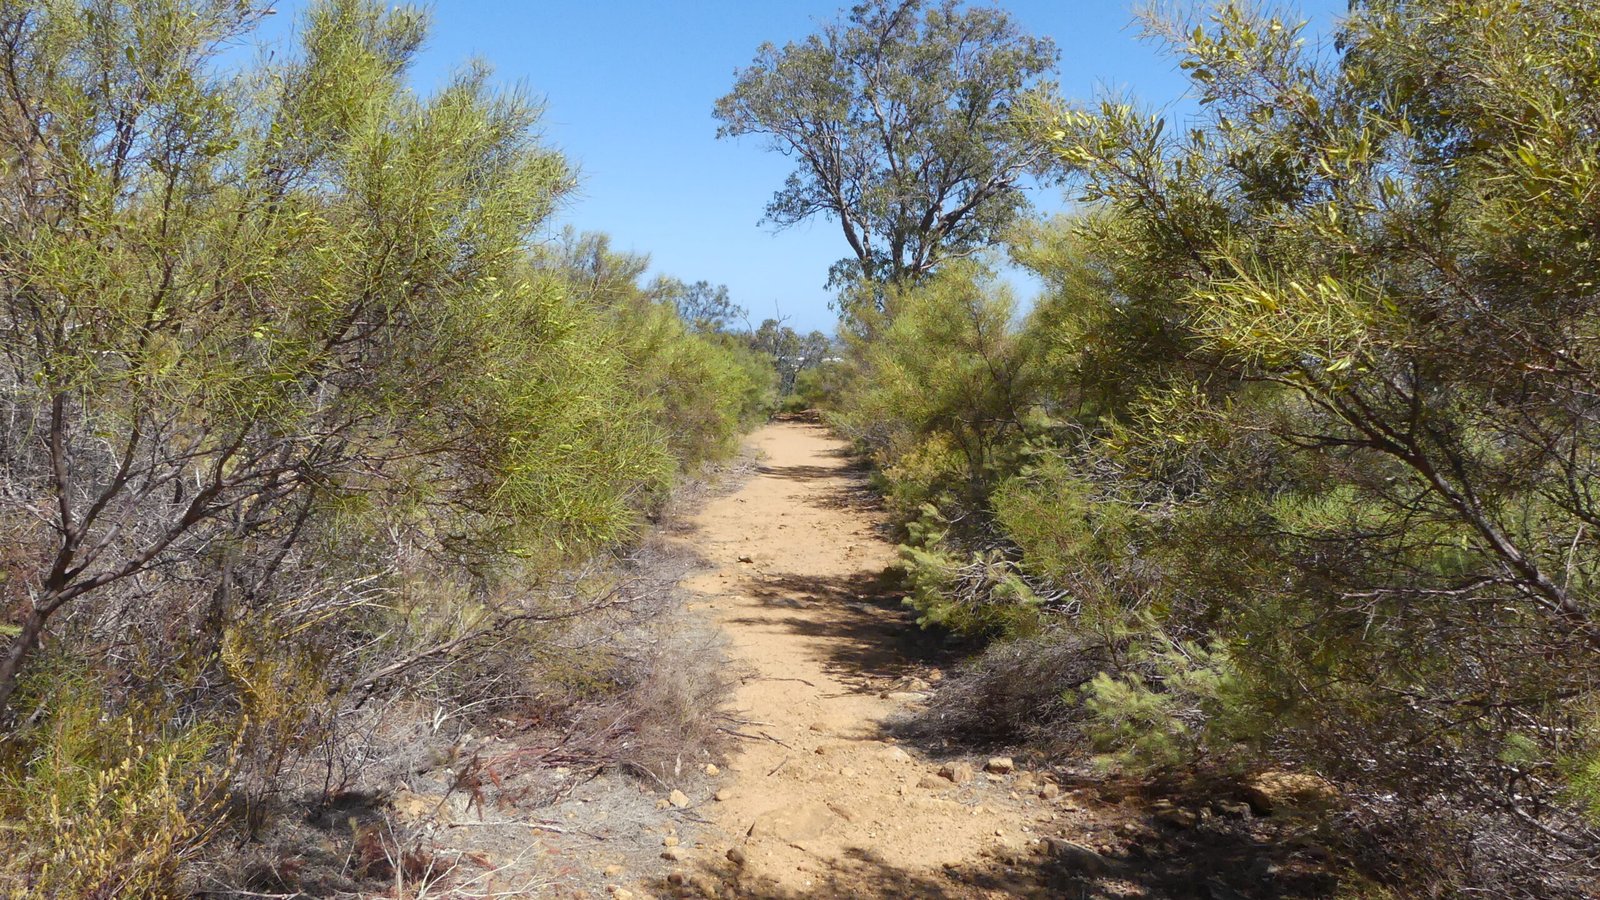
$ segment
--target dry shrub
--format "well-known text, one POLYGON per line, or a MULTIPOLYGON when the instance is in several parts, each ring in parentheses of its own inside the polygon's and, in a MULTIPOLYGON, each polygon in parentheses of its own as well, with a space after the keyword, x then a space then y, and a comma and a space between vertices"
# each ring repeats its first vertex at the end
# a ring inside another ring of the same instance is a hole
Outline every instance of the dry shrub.
POLYGON ((943 684, 930 708, 905 725, 908 731, 919 738, 982 745, 1011 745, 1027 743, 1045 750, 1073 741, 1077 734, 1076 724, 1085 714, 1071 696, 1111 664, 1104 647, 1088 637, 1058 630, 1023 638, 990 644, 981 654, 963 664, 960 671, 943 684))
POLYGON ((1351 861, 1350 872, 1376 886, 1362 895, 1376 898, 1485 896, 1513 900, 1580 900, 1596 896, 1596 858, 1593 847, 1575 844, 1552 833, 1535 834, 1508 814, 1488 812, 1472 804, 1439 797, 1417 802, 1389 794, 1362 792, 1347 795, 1348 806, 1325 825, 1343 857, 1351 861))
POLYGON ((227 743, 217 731, 201 725, 165 735, 156 718, 139 710, 110 717, 97 705, 97 689, 62 690, 62 698, 43 720, 10 736, 0 748, 0 818, 0 884, 6 885, 6 897, 187 898, 181 866, 205 848, 222 820, 226 767, 207 760, 232 760, 227 743))
POLYGON ((654 538, 616 563, 608 595, 622 599, 551 632, 531 658, 537 663, 523 678, 533 700, 524 706, 524 713, 565 734, 564 753, 569 759, 622 768, 630 773, 665 785, 697 761, 714 757, 727 719, 723 709, 733 686, 715 630, 679 614, 682 595, 676 584, 692 566, 692 560, 654 538))
POLYGON ((624 660, 615 674, 616 694, 579 710, 578 726, 600 738, 595 749, 628 771, 668 784, 699 762, 717 755, 727 718, 723 710, 731 685, 715 635, 697 628, 664 629, 641 654, 624 660))

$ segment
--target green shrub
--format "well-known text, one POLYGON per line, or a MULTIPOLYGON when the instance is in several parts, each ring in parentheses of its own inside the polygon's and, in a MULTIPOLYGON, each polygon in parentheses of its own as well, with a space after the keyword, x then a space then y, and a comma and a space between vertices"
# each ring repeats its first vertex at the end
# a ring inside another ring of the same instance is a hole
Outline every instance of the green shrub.
MULTIPOLYGON (((607 440, 652 447, 669 458, 677 472, 693 471, 703 463, 726 456, 736 447, 738 436, 774 408, 776 375, 769 361, 731 334, 690 328, 669 296, 659 297, 640 283, 649 261, 644 257, 610 250, 609 237, 595 233, 580 234, 568 231, 557 246, 537 249, 532 259, 534 268, 556 284, 573 314, 584 322, 584 338, 563 345, 609 371, 607 387, 624 395, 613 400, 605 415, 607 440)), ((647 496, 659 496, 659 488, 645 491, 647 496)))
POLYGON ((1043 603, 1023 578, 1015 563, 1001 550, 969 551, 949 542, 949 525, 934 506, 926 504, 919 518, 907 523, 908 541, 899 548, 900 563, 910 589, 904 602, 918 612, 918 624, 924 627, 936 626, 961 635, 977 637, 1018 637, 1033 633, 1040 625, 1043 603))
POLYGON ((887 472, 929 442, 960 466, 949 476, 939 474, 964 504, 981 508, 987 484, 1013 462, 1010 454, 1027 421, 1034 394, 1033 374, 1018 333, 1012 295, 977 263, 952 263, 924 282, 892 291, 893 319, 877 340, 859 350, 860 359, 835 419, 845 432, 863 445, 887 472))
POLYGON ((1085 730, 1102 752, 1101 764, 1142 771, 1178 768, 1203 763, 1218 765, 1235 756, 1241 737, 1259 735, 1249 714, 1248 698, 1228 651, 1220 648, 1204 648, 1192 642, 1166 642, 1153 645, 1147 642, 1125 663, 1122 673, 1100 672, 1082 692, 1082 703, 1091 716, 1085 730))
POLYGON ((1131 503, 1115 494, 1115 486, 1095 482, 1072 466, 1064 453, 1046 453, 1035 463, 997 486, 991 499, 997 523, 1009 540, 1019 547, 1023 569, 1065 594, 1056 606, 1071 610, 1075 617, 1104 616, 1120 621, 1124 609, 1147 609, 1155 599, 1151 590, 1140 590, 1152 580, 1151 541, 1141 540, 1140 529, 1145 525, 1131 503))

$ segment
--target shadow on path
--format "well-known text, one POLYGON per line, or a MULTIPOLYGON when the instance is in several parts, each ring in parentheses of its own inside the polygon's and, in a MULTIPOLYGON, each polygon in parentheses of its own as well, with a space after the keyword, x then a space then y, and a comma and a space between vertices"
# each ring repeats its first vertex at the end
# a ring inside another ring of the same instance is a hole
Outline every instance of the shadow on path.
POLYGON ((1134 841, 1105 857, 1105 870, 1093 874, 1055 857, 1023 853, 970 861, 935 873, 913 872, 894 866, 866 848, 850 848, 843 859, 829 861, 827 869, 811 873, 812 882, 798 890, 745 876, 725 860, 701 860, 696 878, 720 884, 719 895, 758 900, 798 900, 804 898, 930 898, 934 900, 1005 897, 1098 900, 1133 897, 1149 900, 1317 900, 1337 896, 1338 886, 1329 874, 1299 865, 1294 858, 1237 832, 1155 832, 1145 829, 1134 841))
POLYGON ((815 873, 811 884, 798 891, 760 880, 743 878, 726 879, 732 889, 728 894, 749 900, 799 900, 803 898, 825 898, 831 900, 846 898, 926 898, 930 900, 948 900, 986 896, 1023 897, 1090 897, 1084 893, 1065 893, 1041 883, 1036 871, 1013 870, 1010 874, 987 869, 966 871, 958 869, 947 870, 941 875, 913 873, 894 867, 868 850, 852 847, 843 859, 832 861, 828 870, 815 873))
POLYGON ((1263 874, 1265 855, 1244 840, 1229 844, 1212 842, 1216 856, 1201 855, 1192 846, 1183 854, 1163 859, 1159 843, 1111 858, 1107 871, 1093 876, 1053 858, 1032 854, 960 865, 936 873, 912 872, 898 868, 865 849, 852 847, 843 859, 831 861, 827 870, 815 872, 809 885, 798 890, 747 877, 722 860, 701 862, 696 877, 721 885, 720 895, 757 900, 798 900, 804 898, 928 898, 934 900, 1005 897, 1086 900, 1139 897, 1149 900, 1254 900, 1331 898, 1338 888, 1328 877, 1301 877, 1263 874))
POLYGON ((835 467, 808 465, 775 466, 762 464, 756 468, 759 475, 789 480, 805 481, 826 479, 841 476, 841 470, 835 467))
MULTIPOLYGON (((758 467, 758 474, 781 479, 804 482, 836 480, 838 484, 804 499, 808 504, 825 509, 853 509, 867 511, 881 509, 881 499, 870 485, 870 465, 846 450, 836 449, 827 451, 826 455, 844 460, 840 466, 798 465, 784 466, 762 465, 758 467)), ((890 539, 891 526, 873 517, 874 528, 886 539, 890 539)))
POLYGON ((878 572, 834 576, 770 575, 747 577, 737 588, 769 609, 826 610, 826 615, 745 618, 731 620, 742 624, 786 627, 795 634, 827 639, 816 644, 826 653, 825 670, 863 692, 879 689, 872 686, 873 680, 898 678, 954 662, 954 656, 939 633, 921 629, 901 603, 900 574, 891 568, 878 572))

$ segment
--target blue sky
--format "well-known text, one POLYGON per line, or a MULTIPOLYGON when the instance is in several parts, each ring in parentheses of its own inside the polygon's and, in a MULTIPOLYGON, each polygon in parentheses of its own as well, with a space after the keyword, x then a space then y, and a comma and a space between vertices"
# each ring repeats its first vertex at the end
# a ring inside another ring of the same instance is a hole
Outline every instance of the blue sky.
MULTIPOLYGON (((790 2, 711 0, 684 4, 636 0, 542 3, 525 0, 441 0, 433 4, 433 34, 413 74, 417 88, 426 92, 469 57, 487 60, 503 82, 520 84, 545 100, 547 141, 565 152, 580 170, 581 190, 556 223, 609 232, 618 248, 650 254, 655 272, 725 284, 756 321, 780 310, 796 328, 832 330, 834 320, 823 285, 828 266, 848 252, 835 224, 822 220, 776 233, 758 223, 765 203, 791 168, 787 159, 763 150, 759 139, 716 140, 712 105, 731 86, 735 68, 748 64, 761 42, 798 40, 835 15, 848 0, 790 2)), ((1128 93, 1153 106, 1177 103, 1187 86, 1173 61, 1138 39, 1127 0, 1012 0, 1002 3, 1028 31, 1053 38, 1061 51, 1059 78, 1063 95, 1086 99, 1108 90, 1128 93)), ((1324 24, 1346 7, 1346 0, 1307 0, 1298 5, 1324 24)), ((281 32, 305 0, 282 0, 266 34, 281 32)), ((1060 206, 1054 191, 1045 191, 1036 200, 1044 208, 1060 206)))

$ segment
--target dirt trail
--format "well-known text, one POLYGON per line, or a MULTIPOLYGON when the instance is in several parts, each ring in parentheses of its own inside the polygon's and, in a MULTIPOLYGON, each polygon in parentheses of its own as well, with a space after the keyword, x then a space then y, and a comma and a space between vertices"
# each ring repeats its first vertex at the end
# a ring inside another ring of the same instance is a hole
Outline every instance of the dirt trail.
POLYGON ((1016 792, 1015 776, 1003 779, 981 773, 960 785, 938 775, 940 764, 899 746, 884 731, 885 720, 921 698, 917 679, 940 676, 906 650, 924 639, 883 589, 884 571, 894 560, 894 547, 878 534, 878 519, 839 441, 819 426, 787 421, 765 427, 751 439, 763 458, 758 474, 736 492, 716 499, 699 512, 685 537, 712 567, 684 584, 697 596, 694 605, 726 632, 731 660, 745 673, 733 706, 746 735, 718 781, 719 799, 698 810, 716 826, 685 864, 723 882, 729 875, 728 848, 737 848, 737 883, 740 896, 925 896, 958 897, 1014 896, 1022 886, 1005 884, 1004 858, 1026 853, 1038 821, 1050 814, 1016 792))

